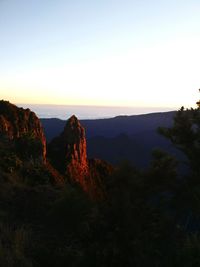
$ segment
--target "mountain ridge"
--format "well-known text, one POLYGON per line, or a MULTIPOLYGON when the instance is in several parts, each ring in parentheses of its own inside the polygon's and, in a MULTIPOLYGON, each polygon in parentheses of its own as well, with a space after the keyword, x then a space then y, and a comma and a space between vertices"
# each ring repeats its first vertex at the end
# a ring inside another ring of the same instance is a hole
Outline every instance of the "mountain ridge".
MULTIPOLYGON (((84 120, 80 120, 81 123, 86 130, 86 137, 89 138, 97 135, 101 135, 109 137, 112 137, 123 132, 127 132, 131 134, 135 132, 135 129, 138 129, 138 132, 151 128, 155 129, 155 127, 159 127, 162 123, 165 126, 169 126, 172 124, 173 118, 176 112, 177 111, 170 111, 168 112, 159 112, 146 114, 136 115, 122 115, 111 118, 99 119, 84 120), (134 123, 134 128, 132 127, 131 123, 134 123)), ((66 121, 56 118, 45 119, 41 117, 41 121, 46 133, 47 140, 49 141, 55 136, 61 132, 64 127, 66 121)))
MULTIPOLYGON (((170 112, 159 112, 140 115, 124 116, 119 116, 107 119, 85 120, 79 120, 86 130, 87 148, 88 158, 100 158, 113 164, 117 164, 121 161, 128 160, 138 167, 147 167, 152 157, 152 149, 159 147, 168 151, 169 152, 178 153, 173 149, 172 149, 169 141, 161 136, 157 132, 157 128, 161 126, 164 127, 170 127, 173 123, 173 118, 176 113, 174 110, 170 112)), ((56 135, 64 129, 65 121, 58 119, 40 119, 46 132, 47 140, 49 141, 56 135)))

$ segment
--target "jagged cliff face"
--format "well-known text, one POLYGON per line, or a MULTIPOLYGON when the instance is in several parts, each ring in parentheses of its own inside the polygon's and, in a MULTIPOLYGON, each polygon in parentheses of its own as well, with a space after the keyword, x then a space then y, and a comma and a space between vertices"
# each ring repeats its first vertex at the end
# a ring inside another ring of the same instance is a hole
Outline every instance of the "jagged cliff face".
MULTIPOLYGON (((35 114, 36 113, 32 112, 28 109, 19 108, 16 106, 6 101, 1 100, 0 103, 0 136, 4 136, 11 140, 15 140, 24 138, 28 138, 31 140, 37 141, 41 143, 41 150, 40 155, 38 155, 45 163, 46 159, 46 139, 44 135, 43 129, 39 120, 35 114)), ((24 150, 26 150, 26 147, 23 147, 24 150)))
POLYGON ((104 193, 103 187, 102 178, 110 173, 112 168, 109 164, 104 162, 100 160, 88 160, 87 156, 87 152, 85 132, 84 128, 81 125, 77 118, 73 115, 67 122, 63 132, 62 132, 60 136, 52 140, 52 141, 49 145, 49 156, 51 159, 53 165, 60 171, 67 176, 70 181, 74 183, 78 183, 82 187, 84 191, 88 192, 92 197, 101 197, 104 193))

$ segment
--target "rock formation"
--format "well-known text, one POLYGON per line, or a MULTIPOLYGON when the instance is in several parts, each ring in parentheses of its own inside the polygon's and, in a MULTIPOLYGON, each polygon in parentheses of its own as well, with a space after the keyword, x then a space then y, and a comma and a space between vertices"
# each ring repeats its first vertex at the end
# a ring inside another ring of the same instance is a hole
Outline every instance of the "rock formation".
MULTIPOLYGON (((41 144, 41 148, 38 155, 38 159, 40 157, 45 163, 46 159, 46 139, 44 135, 43 129, 41 125, 40 121, 33 111, 32 113, 29 109, 18 108, 17 106, 16 106, 6 101, 1 100, 0 103, 0 135, 1 137, 5 137, 11 140, 17 140, 25 138, 30 139, 33 141, 37 141, 41 144)), ((24 150, 26 150, 26 147, 23 147, 24 150)))
POLYGON ((103 193, 103 187, 102 178, 107 176, 112 170, 111 165, 103 161, 95 159, 89 161, 87 157, 87 152, 85 132, 78 119, 73 115, 67 122, 63 132, 49 144, 48 154, 50 158, 52 163, 61 173, 65 174, 72 183, 77 183, 87 192, 93 197, 101 196, 103 193))
POLYGON ((0 143, 5 141, 9 143, 10 147, 9 151, 14 151, 21 161, 28 163, 32 162, 34 171, 34 163, 40 163, 43 169, 47 171, 51 178, 52 184, 63 185, 67 180, 73 184, 77 184, 93 198, 100 198, 104 196, 104 186, 103 179, 109 175, 112 171, 112 166, 103 161, 95 159, 91 160, 87 159, 87 152, 85 130, 81 125, 77 118, 73 116, 68 120, 64 129, 60 136, 52 140, 48 147, 48 155, 50 162, 46 159, 46 139, 40 121, 36 115, 28 109, 19 108, 7 101, 0 100, 0 143))
POLYGON ((89 174, 89 169, 87 157, 85 131, 76 117, 72 116, 67 122, 63 132, 62 132, 60 136, 54 139, 49 146, 49 154, 56 168, 62 173, 66 174, 69 178, 73 177, 73 181, 77 182, 85 187, 84 183, 86 178, 89 174))

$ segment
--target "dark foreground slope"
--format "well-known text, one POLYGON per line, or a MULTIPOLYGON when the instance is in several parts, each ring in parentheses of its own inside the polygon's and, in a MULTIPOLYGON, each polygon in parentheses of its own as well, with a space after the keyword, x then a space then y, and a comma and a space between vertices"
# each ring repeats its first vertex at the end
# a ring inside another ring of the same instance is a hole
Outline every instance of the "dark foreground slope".
MULTIPOLYGON (((170 266, 177 267, 199 266, 200 258, 200 218, 199 214, 200 204, 200 167, 200 147, 200 129, 196 127, 200 124, 200 112, 189 112, 180 111, 172 128, 162 129, 164 135, 172 140, 186 154, 191 171, 190 175, 184 177, 176 174, 177 161, 167 154, 160 151, 154 152, 150 167, 146 170, 138 170, 127 163, 115 169, 111 176, 105 177, 104 181, 105 196, 100 199, 91 199, 81 188, 71 183, 66 183, 59 186, 49 180, 51 175, 46 167, 47 160, 40 160, 43 153, 42 145, 35 149, 37 143, 42 141, 39 136, 34 135, 34 125, 38 125, 36 116, 31 128, 26 128, 29 124, 29 120, 22 122, 17 115, 19 110, 7 102, 3 110, 8 110, 1 116, 0 158, 0 266, 7 267, 67 267, 122 267, 144 267, 149 266, 166 267, 170 266), (13 114, 8 118, 6 114, 13 114), (13 135, 16 132, 20 134, 13 135)), ((84 174, 81 164, 85 164, 95 178, 97 171, 106 175, 106 166, 97 160, 87 161, 84 130, 76 118, 72 117, 68 122, 63 132, 53 143, 52 152, 56 152, 56 159, 63 151, 64 161, 64 172, 71 170, 76 171, 78 166, 79 172, 74 175, 84 174)), ((20 110, 19 114, 26 112, 25 110, 20 110)), ((86 177, 82 176, 84 183, 86 177)), ((38 129, 42 132, 41 125, 38 129)))

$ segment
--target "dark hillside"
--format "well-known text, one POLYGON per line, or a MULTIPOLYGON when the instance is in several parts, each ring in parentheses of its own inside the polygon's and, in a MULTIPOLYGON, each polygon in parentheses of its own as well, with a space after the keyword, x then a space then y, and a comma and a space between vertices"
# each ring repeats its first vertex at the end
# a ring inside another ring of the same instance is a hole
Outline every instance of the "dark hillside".
POLYGON ((86 134, 87 138, 93 137, 98 135, 108 137, 114 137, 122 133, 125 133, 129 135, 135 134, 146 131, 155 130, 160 126, 168 127, 172 124, 172 120, 176 112, 171 111, 173 112, 154 113, 142 115, 124 116, 119 116, 112 118, 108 119, 90 120, 82 120, 81 122, 83 126, 84 126, 86 130, 86 134))
POLYGON ((155 131, 146 131, 141 133, 130 135, 125 134, 121 134, 117 136, 112 138, 100 136, 98 136, 88 139, 88 153, 89 157, 98 157, 110 162, 114 164, 117 164, 122 161, 128 160, 138 167, 148 167, 149 162, 152 158, 152 151, 155 149, 160 148, 169 152, 176 155, 177 151, 172 146, 168 140, 161 136, 155 131))

